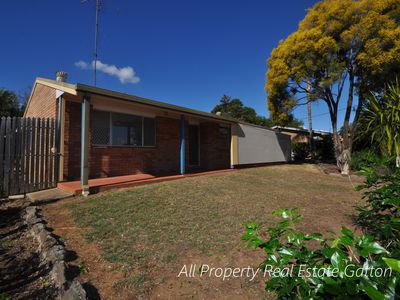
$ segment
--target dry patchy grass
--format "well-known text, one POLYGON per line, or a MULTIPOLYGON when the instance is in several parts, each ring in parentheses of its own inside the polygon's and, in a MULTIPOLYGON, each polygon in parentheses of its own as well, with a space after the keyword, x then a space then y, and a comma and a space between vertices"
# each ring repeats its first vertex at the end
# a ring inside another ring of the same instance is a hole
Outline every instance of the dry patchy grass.
POLYGON ((202 298, 216 295, 242 298, 258 296, 263 297, 262 281, 251 283, 241 280, 236 287, 232 289, 233 283, 209 281, 205 284, 196 280, 186 281, 176 277, 184 263, 210 263, 222 266, 251 264, 256 265, 261 262, 260 256, 249 250, 243 250, 244 245, 240 238, 243 231, 243 224, 251 220, 256 220, 267 226, 276 221, 270 214, 274 209, 285 207, 297 207, 304 216, 303 229, 308 232, 323 232, 329 230, 338 230, 341 225, 351 226, 350 214, 354 212, 353 207, 361 201, 360 196, 353 188, 348 179, 326 175, 311 165, 287 165, 281 166, 247 169, 236 172, 200 177, 190 178, 96 195, 86 200, 70 203, 66 206, 71 210, 75 222, 85 229, 87 239, 98 247, 106 260, 118 266, 116 271, 126 273, 125 279, 114 284, 115 289, 134 287, 135 293, 139 292, 150 297, 165 296, 172 298, 187 297, 202 298))

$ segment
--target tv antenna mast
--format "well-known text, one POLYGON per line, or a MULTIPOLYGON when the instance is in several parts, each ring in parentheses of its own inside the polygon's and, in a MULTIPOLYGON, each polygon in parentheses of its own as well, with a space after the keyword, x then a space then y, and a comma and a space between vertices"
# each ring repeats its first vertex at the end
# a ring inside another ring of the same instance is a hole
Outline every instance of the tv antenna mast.
MULTIPOLYGON (((99 14, 102 7, 102 0, 96 0, 96 5, 95 10, 96 11, 95 18, 95 27, 94 46, 93 66, 93 76, 94 86, 96 86, 97 77, 96 79, 97 71, 97 51, 98 45, 99 25, 99 14)), ((84 3, 88 1, 89 0, 82 0, 82 3, 84 3)))

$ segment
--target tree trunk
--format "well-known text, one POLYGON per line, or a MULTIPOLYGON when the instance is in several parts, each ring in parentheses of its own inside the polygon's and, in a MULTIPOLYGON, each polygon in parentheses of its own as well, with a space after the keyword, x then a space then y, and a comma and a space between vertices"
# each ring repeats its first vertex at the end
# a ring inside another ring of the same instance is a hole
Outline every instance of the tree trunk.
POLYGON ((338 169, 339 169, 342 175, 349 175, 350 169, 351 154, 351 150, 348 148, 346 148, 341 139, 341 136, 336 132, 338 131, 334 131, 333 136, 334 141, 335 155, 338 169))
POLYGON ((338 134, 336 125, 333 125, 333 140, 334 144, 335 156, 337 164, 338 169, 340 170, 341 174, 347 175, 349 174, 350 164, 350 157, 349 153, 350 153, 348 150, 343 148, 343 144, 341 138, 342 137, 338 134))
POLYGON ((350 166, 352 145, 353 138, 350 126, 350 119, 353 101, 354 85, 354 78, 353 69, 351 65, 348 72, 349 76, 349 85, 348 98, 345 116, 343 125, 342 136, 342 142, 340 154, 337 158, 337 163, 342 175, 349 175, 350 170, 350 166))
POLYGON ((311 92, 311 87, 310 83, 307 83, 307 104, 308 116, 308 120, 309 140, 309 148, 311 159, 313 162, 315 158, 314 148, 314 145, 312 123, 312 118, 311 101, 310 90, 311 92))
POLYGON ((340 170, 342 175, 349 175, 350 169, 351 156, 352 146, 352 137, 350 136, 350 132, 348 126, 347 129, 343 128, 342 138, 339 156, 337 158, 338 166, 340 170))
POLYGON ((341 153, 337 159, 338 168, 340 169, 342 175, 349 175, 350 170, 351 154, 351 150, 347 149, 344 149, 341 153))
POLYGON ((396 168, 400 168, 400 156, 398 153, 396 156, 396 168))

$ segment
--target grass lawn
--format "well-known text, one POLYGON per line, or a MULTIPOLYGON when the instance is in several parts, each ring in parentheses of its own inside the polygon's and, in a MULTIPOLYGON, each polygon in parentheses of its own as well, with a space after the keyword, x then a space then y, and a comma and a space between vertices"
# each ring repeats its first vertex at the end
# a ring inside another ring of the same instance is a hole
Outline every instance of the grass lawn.
POLYGON ((251 281, 247 278, 224 280, 217 278, 187 278, 177 277, 184 264, 206 264, 216 267, 257 267, 263 257, 261 250, 248 250, 239 236, 243 233, 243 224, 251 220, 257 220, 265 226, 273 224, 276 220, 270 215, 274 209, 286 207, 298 207, 304 216, 302 227, 307 232, 325 232, 329 230, 339 230, 342 225, 352 226, 350 215, 354 212, 354 206, 361 203, 360 194, 356 192, 347 178, 323 174, 315 165, 285 165, 240 170, 236 172, 190 178, 100 194, 84 199, 49 205, 44 211, 56 233, 65 239, 67 246, 77 252, 81 264, 85 264, 88 270, 82 278, 92 282, 104 297, 118 293, 120 298, 138 297, 167 299, 190 298, 246 299, 271 298, 263 290, 263 277, 251 281), (79 227, 72 226, 69 231, 62 228, 59 214, 64 214, 64 218, 70 217, 79 227), (92 252, 98 252, 100 257, 96 260, 90 257, 92 252), (78 250, 83 246, 90 247, 93 251, 78 250), (77 242, 76 235, 86 237, 77 242), (101 270, 98 264, 104 264, 101 270))

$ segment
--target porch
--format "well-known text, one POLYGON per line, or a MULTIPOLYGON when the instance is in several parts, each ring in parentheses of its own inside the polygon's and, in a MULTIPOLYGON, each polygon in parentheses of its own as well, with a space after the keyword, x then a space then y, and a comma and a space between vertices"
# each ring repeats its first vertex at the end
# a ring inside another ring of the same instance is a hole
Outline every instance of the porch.
POLYGON ((92 95, 84 95, 82 101, 64 95, 66 108, 65 119, 64 138, 64 154, 63 177, 58 186, 76 194, 80 192, 84 195, 117 186, 127 186, 180 178, 188 173, 196 173, 231 168, 231 124, 225 120, 216 119, 187 113, 178 113, 170 111, 162 111, 149 107, 138 107, 136 103, 117 101, 92 95))
MULTIPOLYGON (((110 189, 128 187, 138 186, 148 184, 158 183, 159 182, 176 180, 190 177, 203 176, 214 174, 231 172, 236 171, 233 169, 221 169, 223 170, 203 171, 195 171, 191 173, 180 175, 160 176, 156 176, 149 174, 140 174, 120 176, 109 177, 103 178, 89 179, 88 183, 89 193, 95 193, 105 191, 110 189)), ((69 181, 58 183, 58 188, 63 190, 74 195, 80 195, 82 192, 82 185, 80 181, 69 181)))

